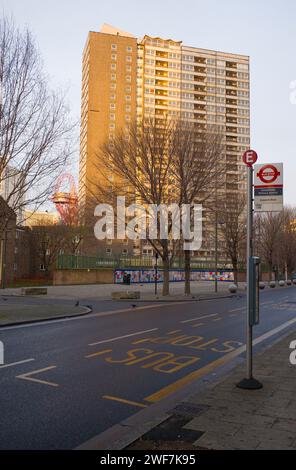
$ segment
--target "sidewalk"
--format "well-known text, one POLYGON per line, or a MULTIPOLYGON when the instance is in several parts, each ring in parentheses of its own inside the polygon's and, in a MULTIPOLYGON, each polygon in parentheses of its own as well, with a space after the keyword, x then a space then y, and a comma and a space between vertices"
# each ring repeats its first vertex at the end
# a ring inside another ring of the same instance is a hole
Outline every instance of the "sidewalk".
POLYGON ((16 303, 6 304, 0 303, 0 327, 33 322, 40 321, 84 315, 90 311, 89 308, 82 306, 77 306, 58 304, 45 304, 40 302, 36 304, 25 304, 21 303, 17 304, 16 303))
MULTIPOLYGON (((153 283, 149 284, 131 284, 130 286, 119 284, 107 284, 85 285, 57 286, 47 286, 48 291, 47 298, 76 299, 90 299, 111 300, 111 292, 122 291, 139 291, 141 294, 141 300, 150 301, 155 299, 154 288, 155 288, 153 283)), ((193 281, 191 284, 191 292, 193 296, 202 296, 214 293, 214 282, 210 281, 193 281)), ((175 296, 184 298, 183 294, 184 290, 184 282, 170 282, 170 297, 175 298, 175 296)), ((0 290, 0 295, 21 295, 21 288, 11 288, 9 289, 0 290)), ((218 288, 219 294, 229 294, 229 290, 228 290, 230 283, 226 282, 218 282, 218 288)), ((162 284, 158 284, 158 299, 169 300, 169 297, 161 297, 162 288, 162 284)), ((241 292, 244 292, 245 283, 240 283, 239 288, 241 292)))
MULTIPOLYGON (((235 386, 245 375, 245 365, 240 365, 223 381, 206 391, 191 397, 185 402, 179 405, 169 413, 172 422, 178 418, 182 424, 180 428, 173 431, 176 436, 190 437, 192 446, 198 449, 212 449, 217 450, 230 449, 296 449, 296 402, 295 397, 296 375, 296 365, 290 365, 289 358, 291 351, 289 347, 291 341, 296 340, 296 331, 268 348, 263 353, 257 354, 254 363, 254 376, 263 383, 263 389, 254 391, 241 390, 235 386)), ((131 450, 136 449, 154 449, 153 445, 163 445, 165 449, 173 449, 178 446, 178 439, 170 443, 171 447, 167 447, 169 439, 164 438, 162 443, 153 440, 153 436, 157 436, 157 429, 165 428, 163 422, 127 448, 131 450)), ((168 434, 172 432, 168 429, 168 434)))

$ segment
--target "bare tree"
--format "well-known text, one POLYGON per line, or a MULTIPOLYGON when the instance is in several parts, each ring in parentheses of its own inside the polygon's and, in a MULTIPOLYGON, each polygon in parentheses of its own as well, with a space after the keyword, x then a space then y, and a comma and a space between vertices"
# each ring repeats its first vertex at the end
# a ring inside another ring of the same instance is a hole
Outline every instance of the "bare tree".
MULTIPOLYGON (((168 189, 174 155, 174 137, 175 127, 172 121, 166 120, 160 125, 152 119, 144 119, 140 124, 133 123, 127 133, 119 131, 111 143, 106 143, 98 151, 98 169, 104 181, 97 189, 99 193, 98 197, 100 201, 115 203, 116 197, 120 195, 126 196, 128 201, 139 204, 160 206, 162 204, 169 204, 170 200, 168 189)), ((148 240, 162 260, 164 274, 163 295, 169 295, 170 244, 168 239, 171 232, 172 224, 170 219, 167 229, 168 238, 161 236, 159 222, 157 225, 157 233, 155 237, 150 237, 148 232, 142 233, 142 237, 148 240)), ((159 221, 159 212, 157 216, 159 221)))
MULTIPOLYGON (((114 203, 117 195, 127 195, 130 201, 159 206, 165 204, 169 207, 173 204, 177 204, 179 208, 183 203, 191 206, 195 203, 202 204, 212 196, 213 186, 217 190, 225 180, 224 171, 219 163, 223 154, 223 137, 217 128, 197 129, 194 125, 184 121, 163 120, 161 125, 151 118, 143 120, 140 125, 133 124, 128 133, 119 131, 112 142, 105 143, 98 154, 98 168, 104 180, 97 189, 99 193, 98 197, 101 201, 114 203)), ((169 291, 169 274, 170 260, 175 253, 182 253, 181 243, 175 242, 172 233, 175 223, 173 216, 169 214, 167 225, 168 238, 162 238, 160 230, 159 217, 159 212, 157 218, 158 231, 156 236, 152 239, 147 230, 144 235, 161 258, 164 270, 163 295, 167 295, 169 291)), ((185 293, 190 294, 190 251, 186 249, 185 254, 185 293)), ((191 241, 184 239, 185 243, 191 241)))
POLYGON ((296 209, 285 207, 282 216, 283 221, 280 229, 279 242, 278 248, 281 271, 284 272, 287 279, 291 277, 292 273, 296 270, 296 228, 295 224, 296 218, 296 209))
POLYGON ((281 212, 273 213, 275 212, 266 212, 268 213, 257 214, 255 221, 255 244, 256 252, 267 265, 269 274, 269 280, 271 280, 275 265, 278 265, 279 253, 279 246, 281 242, 281 235, 283 220, 283 213, 281 212))
POLYGON ((89 232, 89 227, 78 221, 76 224, 65 225, 65 241, 64 248, 66 253, 74 255, 78 254, 81 247, 82 243, 86 236, 89 232))
POLYGON ((54 267, 58 255, 63 252, 67 244, 69 234, 67 232, 68 228, 64 225, 60 224, 48 224, 47 220, 43 225, 41 220, 38 225, 33 226, 31 229, 33 246, 34 246, 34 254, 38 261, 42 265, 46 275, 48 277, 52 268, 54 267))
MULTIPOLYGON (((179 204, 187 204, 192 206, 195 204, 202 204, 204 210, 207 204, 216 206, 217 198, 217 193, 222 187, 225 182, 225 167, 222 163, 225 154, 223 142, 223 136, 217 126, 210 126, 202 129, 196 128, 194 124, 180 119, 176 124, 173 149, 174 150, 173 169, 175 193, 179 199, 179 204)), ((185 294, 189 296, 190 292, 191 251, 185 248, 184 253, 185 283, 185 294)), ((185 239, 186 242, 190 241, 185 239)))
POLYGON ((238 270, 239 262, 245 259, 246 239, 246 198, 244 194, 237 193, 231 200, 223 198, 220 202, 218 212, 218 217, 220 232, 225 244, 225 254, 231 261, 234 272, 234 280, 237 285, 238 279, 238 270))
POLYGON ((62 93, 49 90, 47 78, 43 72, 41 58, 32 36, 28 30, 20 31, 15 25, 13 21, 3 17, 0 21, 0 183, 2 193, 8 204, 15 212, 19 213, 27 206, 34 210, 49 198, 57 176, 65 166, 73 146, 72 140, 74 127, 69 118, 69 113, 62 93))

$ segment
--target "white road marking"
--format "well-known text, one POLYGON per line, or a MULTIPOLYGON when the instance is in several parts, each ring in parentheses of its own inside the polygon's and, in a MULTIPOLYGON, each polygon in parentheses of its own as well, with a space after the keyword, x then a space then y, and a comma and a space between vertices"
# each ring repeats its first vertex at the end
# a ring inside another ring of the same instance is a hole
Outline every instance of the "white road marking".
POLYGON ((296 316, 294 319, 290 320, 279 326, 271 330, 266 333, 255 339, 254 338, 253 344, 255 345, 270 337, 286 328, 286 327, 296 323, 296 316))
POLYGON ((179 323, 185 324, 186 323, 188 323, 194 321, 203 319, 213 317, 213 316, 217 316, 219 314, 210 314, 208 315, 203 316, 192 318, 194 319, 184 320, 179 323))
POLYGON ((151 329, 137 332, 130 334, 125 335, 109 339, 98 341, 99 342, 90 343, 89 346, 93 346, 101 344, 103 344, 111 342, 118 340, 127 338, 142 334, 143 334, 159 330, 159 328, 153 328, 155 329, 151 329))
POLYGON ((139 311, 153 309, 161 307, 175 306, 175 305, 196 303, 196 301, 190 301, 186 301, 170 302, 165 302, 154 304, 150 304, 142 306, 138 306, 135 308, 128 308, 98 312, 91 313, 80 316, 75 316, 64 318, 47 320, 38 322, 9 326, 5 327, 4 325, 2 331, 4 332, 10 330, 18 329, 23 328, 29 328, 33 327, 44 326, 56 323, 87 320, 87 319, 96 318, 115 315, 121 313, 137 312, 139 311))
POLYGON ((54 387, 58 387, 59 385, 55 383, 33 378, 30 376, 34 375, 56 368, 56 366, 49 366, 49 367, 37 370, 32 371, 28 373, 23 374, 16 376, 16 378, 29 381, 35 382, 47 385, 54 387))
POLYGON ((246 309, 245 305, 244 307, 237 308, 235 309, 229 310, 229 313, 234 312, 240 311, 241 310, 245 310, 246 309))
POLYGON ((31 358, 29 359, 23 360, 11 363, 5 364, 0 366, 0 369, 6 368, 19 365, 20 364, 22 364, 34 361, 36 359, 31 358))

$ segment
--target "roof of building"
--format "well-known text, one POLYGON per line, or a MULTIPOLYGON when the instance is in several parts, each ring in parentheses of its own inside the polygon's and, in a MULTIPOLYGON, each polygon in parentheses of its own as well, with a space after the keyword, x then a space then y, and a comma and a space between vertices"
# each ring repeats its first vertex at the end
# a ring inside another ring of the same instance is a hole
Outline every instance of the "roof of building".
POLYGON ((130 33, 120 29, 108 24, 104 23, 101 27, 100 31, 101 33, 117 35, 127 37, 135 38, 135 36, 130 33))

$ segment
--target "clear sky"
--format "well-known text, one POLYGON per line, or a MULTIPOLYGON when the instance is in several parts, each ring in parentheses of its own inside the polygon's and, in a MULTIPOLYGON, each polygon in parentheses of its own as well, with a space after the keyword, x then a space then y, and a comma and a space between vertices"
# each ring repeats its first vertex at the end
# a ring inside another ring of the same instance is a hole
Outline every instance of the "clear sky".
POLYGON ((98 31, 102 23, 110 23, 139 37, 145 34, 181 40, 187 45, 250 55, 251 61, 251 146, 258 151, 260 162, 284 162, 285 185, 284 196, 286 203, 296 205, 295 191, 296 187, 296 93, 292 105, 290 84, 294 81, 296 90, 296 0, 290 0, 152 0, 144 1, 134 0, 0 0, 1 11, 14 16, 17 24, 29 26, 35 36, 44 60, 45 67, 54 84, 69 88, 68 97, 74 118, 79 118, 80 110, 81 66, 81 54, 89 30, 98 31))

